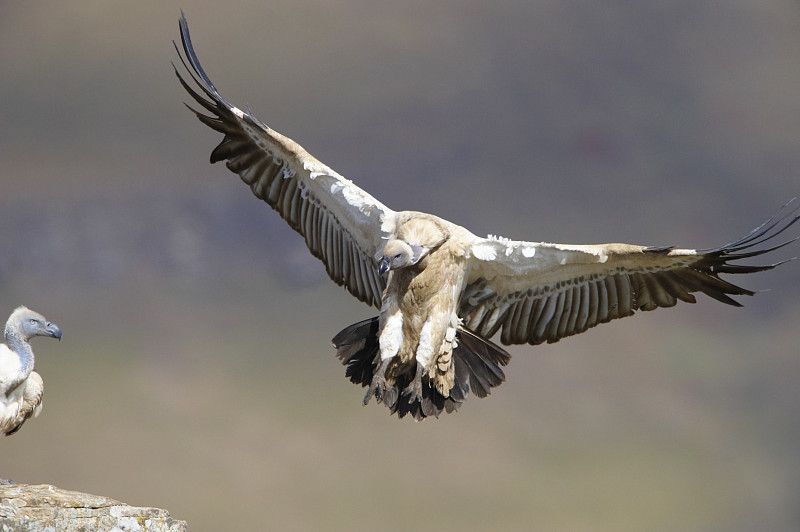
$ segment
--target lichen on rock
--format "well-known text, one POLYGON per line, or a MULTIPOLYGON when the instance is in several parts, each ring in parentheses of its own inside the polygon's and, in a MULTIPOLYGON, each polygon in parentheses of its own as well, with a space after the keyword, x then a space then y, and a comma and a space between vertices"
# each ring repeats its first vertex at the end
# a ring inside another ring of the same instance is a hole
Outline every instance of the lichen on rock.
POLYGON ((166 510, 156 508, 134 507, 110 498, 61 489, 51 485, 21 485, 0 485, 0 532, 98 532, 102 531, 123 532, 187 532, 186 522, 172 518, 166 510))

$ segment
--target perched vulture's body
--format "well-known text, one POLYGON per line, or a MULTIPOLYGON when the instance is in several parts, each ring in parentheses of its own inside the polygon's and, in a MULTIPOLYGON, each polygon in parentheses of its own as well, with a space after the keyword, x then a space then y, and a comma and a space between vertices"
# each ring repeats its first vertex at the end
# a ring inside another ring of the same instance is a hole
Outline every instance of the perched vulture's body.
POLYGON ((43 382, 39 374, 34 371, 34 355, 28 340, 35 336, 46 336, 60 339, 62 334, 58 326, 49 322, 41 315, 21 305, 10 316, 5 327, 6 344, 0 344, 0 433, 7 436, 16 432, 28 418, 38 416, 42 407, 43 382))
POLYGON ((511 357, 488 339, 499 332, 502 344, 554 342, 610 320, 631 315, 634 311, 673 306, 679 300, 694 303, 693 292, 702 292, 726 304, 740 305, 728 296, 753 293, 719 278, 720 273, 748 273, 771 269, 777 265, 755 266, 732 264, 736 260, 763 254, 779 247, 751 249, 778 235, 799 218, 786 208, 739 241, 711 250, 656 248, 623 244, 569 245, 514 241, 497 237, 482 238, 457 225, 429 214, 392 210, 306 152, 301 146, 229 103, 219 93, 201 67, 192 46, 185 18, 179 25, 186 59, 180 58, 205 97, 197 92, 175 71, 185 89, 211 116, 194 111, 202 122, 225 136, 211 154, 211 163, 225 160, 228 168, 239 175, 257 197, 267 202, 305 239, 311 253, 324 262, 329 276, 360 300, 380 309, 380 316, 347 327, 332 340, 351 380, 369 387, 364 403, 374 396, 400 416, 410 413, 417 419, 455 410, 470 391, 482 397, 505 379, 501 368, 511 357))

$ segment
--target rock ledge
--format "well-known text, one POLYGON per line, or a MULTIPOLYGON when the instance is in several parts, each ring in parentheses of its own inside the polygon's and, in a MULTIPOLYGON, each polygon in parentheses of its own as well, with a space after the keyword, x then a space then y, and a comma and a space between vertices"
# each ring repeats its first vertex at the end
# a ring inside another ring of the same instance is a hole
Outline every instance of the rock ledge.
POLYGON ((145 508, 133 507, 110 498, 60 489, 51 485, 26 485, 0 485, 0 532, 107 532, 187 532, 187 524, 183 521, 173 519, 166 510, 155 508, 145 508))

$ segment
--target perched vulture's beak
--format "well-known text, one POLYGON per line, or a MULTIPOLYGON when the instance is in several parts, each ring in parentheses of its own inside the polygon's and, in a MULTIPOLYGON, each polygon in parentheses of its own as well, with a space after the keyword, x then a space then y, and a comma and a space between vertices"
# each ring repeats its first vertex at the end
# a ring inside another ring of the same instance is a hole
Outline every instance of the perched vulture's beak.
POLYGON ((62 332, 59 326, 50 322, 47 322, 46 329, 48 335, 59 340, 59 342, 62 337, 62 332))
POLYGON ((390 271, 390 263, 391 262, 389 257, 383 257, 379 263, 379 274, 383 275, 390 271))

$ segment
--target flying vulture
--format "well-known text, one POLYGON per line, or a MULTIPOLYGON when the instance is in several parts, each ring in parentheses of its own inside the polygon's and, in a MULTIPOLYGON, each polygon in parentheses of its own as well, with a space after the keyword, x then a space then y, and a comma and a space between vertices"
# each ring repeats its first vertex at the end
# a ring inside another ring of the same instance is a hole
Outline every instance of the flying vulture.
POLYGON ((380 315, 346 327, 332 341, 351 381, 368 388, 363 404, 373 397, 400 417, 409 414, 417 420, 455 410, 471 392, 482 398, 505 379, 502 367, 510 361, 509 353, 489 340, 499 332, 501 344, 551 343, 609 321, 685 301, 693 304, 698 291, 726 304, 741 306, 729 296, 754 294, 722 278, 719 274, 743 274, 773 269, 777 264, 755 266, 738 264, 739 260, 767 253, 787 244, 762 246, 798 220, 797 207, 784 209, 741 239, 718 248, 702 250, 620 244, 576 245, 515 241, 496 236, 478 237, 466 229, 429 213, 393 210, 312 156, 296 142, 271 129, 253 115, 232 105, 220 94, 202 68, 192 46, 187 21, 182 14, 179 23, 184 55, 174 44, 182 63, 197 88, 175 67, 179 81, 206 114, 188 106, 204 124, 225 136, 209 157, 212 163, 222 161, 304 238, 311 253, 323 262, 331 279, 362 302, 380 309, 380 315))
POLYGON ((5 326, 5 344, 0 344, 0 432, 7 436, 16 433, 30 417, 38 416, 42 408, 43 382, 41 376, 34 371, 34 354, 29 342, 34 336, 46 336, 61 339, 62 333, 58 326, 46 320, 44 316, 21 305, 10 316, 5 326))

